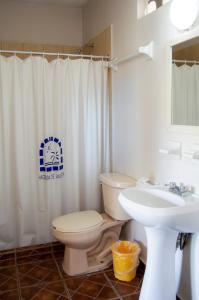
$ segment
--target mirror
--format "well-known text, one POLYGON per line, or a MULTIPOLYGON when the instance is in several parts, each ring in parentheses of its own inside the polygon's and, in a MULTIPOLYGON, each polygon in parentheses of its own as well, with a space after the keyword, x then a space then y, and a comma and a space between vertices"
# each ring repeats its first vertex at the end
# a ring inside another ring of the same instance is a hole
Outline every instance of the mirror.
POLYGON ((172 125, 197 126, 199 126, 199 37, 197 37, 186 41, 172 46, 172 73, 171 108, 171 121, 172 125))

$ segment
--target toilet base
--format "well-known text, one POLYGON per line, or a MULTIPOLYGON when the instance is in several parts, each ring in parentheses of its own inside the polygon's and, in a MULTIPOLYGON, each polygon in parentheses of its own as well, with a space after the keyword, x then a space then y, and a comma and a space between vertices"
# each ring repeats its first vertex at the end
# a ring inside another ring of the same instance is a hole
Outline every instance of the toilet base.
POLYGON ((74 267, 72 272, 71 269, 68 268, 68 263, 64 260, 62 265, 63 271, 67 274, 71 276, 75 276, 79 275, 92 273, 95 272, 106 269, 112 265, 112 256, 110 253, 110 256, 106 257, 103 261, 99 262, 96 259, 96 258, 89 259, 89 260, 88 264, 84 270, 82 268, 78 270, 74 270, 74 267))
POLYGON ((118 240, 121 231, 122 225, 125 223, 121 221, 115 221, 113 226, 106 229, 99 233, 99 237, 95 244, 91 247, 86 249, 81 249, 71 248, 66 245, 65 250, 64 256, 63 267, 64 272, 71 276, 99 271, 108 268, 112 263, 112 253, 111 249, 112 243, 118 240))

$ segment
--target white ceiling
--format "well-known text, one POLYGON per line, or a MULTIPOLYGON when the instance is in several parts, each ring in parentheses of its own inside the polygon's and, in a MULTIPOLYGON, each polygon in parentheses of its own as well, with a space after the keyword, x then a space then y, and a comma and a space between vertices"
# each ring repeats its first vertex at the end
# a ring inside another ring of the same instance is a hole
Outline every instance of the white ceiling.
POLYGON ((89 0, 12 0, 15 1, 22 1, 26 2, 41 3, 53 3, 55 4, 60 3, 72 6, 81 6, 85 5, 88 1, 89 0))

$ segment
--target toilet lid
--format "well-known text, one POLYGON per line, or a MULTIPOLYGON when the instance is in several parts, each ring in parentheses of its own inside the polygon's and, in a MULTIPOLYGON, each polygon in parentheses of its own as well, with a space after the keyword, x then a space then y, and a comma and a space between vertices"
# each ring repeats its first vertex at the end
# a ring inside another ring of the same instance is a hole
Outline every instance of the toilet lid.
POLYGON ((61 216, 56 218, 52 223, 53 228, 54 228, 59 231, 64 232, 69 232, 69 233, 85 231, 92 229, 94 229, 98 227, 104 223, 104 221, 102 217, 98 212, 89 210, 90 211, 85 211, 77 212, 61 216))

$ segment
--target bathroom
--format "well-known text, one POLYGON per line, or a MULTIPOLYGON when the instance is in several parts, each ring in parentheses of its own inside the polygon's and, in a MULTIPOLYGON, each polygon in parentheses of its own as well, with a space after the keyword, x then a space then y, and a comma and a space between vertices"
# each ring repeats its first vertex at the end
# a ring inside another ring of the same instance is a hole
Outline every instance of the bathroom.
MULTIPOLYGON (((194 187, 196 193, 199 193, 199 169, 196 161, 173 155, 167 155, 173 145, 181 152, 183 147, 187 147, 187 152, 191 152, 192 144, 198 144, 197 127, 193 130, 186 126, 182 126, 176 130, 170 130, 171 100, 171 78, 170 71, 171 65, 170 46, 188 40, 199 35, 199 29, 197 25, 188 31, 179 31, 172 23, 170 17, 170 9, 172 0, 163 2, 161 7, 146 15, 144 7, 147 1, 139 0, 107 0, 69 1, 0 0, 0 34, 1 50, 9 49, 13 51, 22 50, 21 45, 25 44, 28 51, 41 51, 41 45, 47 45, 45 52, 73 52, 73 46, 76 52, 83 46, 86 54, 109 56, 113 58, 122 58, 137 52, 139 48, 153 42, 153 57, 149 59, 143 55, 134 57, 110 70, 109 86, 110 98, 109 108, 110 112, 108 130, 110 143, 109 148, 109 160, 103 172, 109 171, 124 174, 137 180, 141 178, 148 178, 153 182, 164 184, 170 182, 182 182, 186 185, 194 187), (66 50, 60 49, 58 45, 67 45, 66 50), (108 36, 106 44, 104 35, 108 36), (101 34, 102 40, 97 39, 101 34), (31 44, 31 50, 27 47, 31 44)), ((27 282, 27 288, 21 285, 20 276, 12 277, 12 274, 6 275, 1 272, 0 299, 68 299, 93 299, 92 295, 81 293, 65 296, 64 290, 58 293, 50 292, 48 298, 42 298, 41 283, 34 278, 34 283, 27 282), (6 282, 11 282, 8 288, 6 282)), ((198 242, 192 237, 184 248, 182 274, 178 291, 178 297, 183 300, 196 300, 193 290, 190 269, 190 253, 194 251, 192 246, 198 242)), ((130 241, 134 239, 142 245, 141 260, 146 264, 147 250, 146 236, 143 226, 132 220, 123 228, 122 238, 130 241)), ((20 230, 29 233, 24 237, 23 246, 53 242, 49 227, 49 237, 42 236, 43 241, 36 243, 29 235, 32 224, 25 229, 23 222, 20 228, 16 228, 16 232, 20 230)), ((138 291, 131 291, 131 287, 121 283, 120 287, 126 287, 125 292, 117 293, 113 296, 108 296, 104 299, 139 299, 138 291)), ((58 209, 64 214, 77 210, 85 210, 85 205, 80 203, 75 199, 58 209)), ((2 251, 16 247, 6 234, 4 228, 0 228, 0 243, 2 251)), ((2 194, 6 184, 10 185, 6 170, 1 167, 0 178, 0 205, 5 205, 2 194)), ((31 278, 30 274, 35 266, 27 263, 31 256, 26 256, 26 263, 22 269, 17 268, 17 272, 27 281, 31 278), (25 270, 25 265, 30 268, 25 270)), ((101 202, 93 205, 90 198, 86 203, 86 209, 96 209, 101 212, 101 202)), ((12 270, 16 257, 12 253, 6 261, 10 267, 5 267, 12 270)), ((13 225, 13 220, 16 213, 14 209, 5 223, 13 225)), ((49 263, 49 274, 56 277, 52 281, 60 281, 49 263)), ((6 220, 4 210, 0 209, 0 225, 6 220)), ((26 225, 31 219, 31 213, 27 205, 26 225)), ((47 203, 46 197, 43 202, 39 203, 41 210, 45 210, 47 203)), ((42 254, 42 248, 36 248, 30 255, 42 254)), ((3 132, 3 116, 0 110, 0 128, 3 132)), ((37 152, 42 142, 41 138, 33 148, 37 152)), ((75 289, 82 284, 81 278, 77 278, 75 289)), ((27 58, 28 54, 19 54, 18 58, 27 58)), ((15 143, 15 131, 9 139, 15 143)), ((0 136, 1 152, 5 150, 0 136)), ((8 157, 13 164, 12 153, 6 149, 10 153, 8 157)), ((26 199, 33 191, 25 191, 26 199)), ((48 222, 60 214, 49 216, 48 222)), ((75 282, 67 278, 68 283, 72 286, 75 282)), ((67 167, 64 156, 64 173, 67 167)), ((55 180, 45 180, 46 185, 55 180)), ((16 181, 11 177, 12 185, 16 181)), ((37 276, 43 276, 38 270, 37 276)), ((1 155, 0 166, 3 162, 1 155)), ((17 178, 17 172, 13 176, 17 178)), ((23 179, 19 177, 17 182, 23 179)), ((1 259, 4 271, 3 259, 1 259)), ((45 260, 41 269, 45 266, 45 260)))

